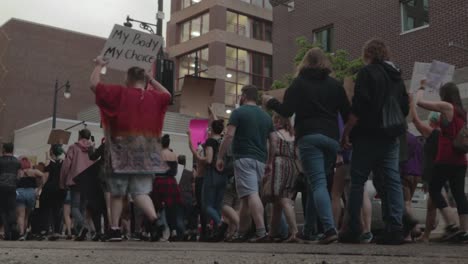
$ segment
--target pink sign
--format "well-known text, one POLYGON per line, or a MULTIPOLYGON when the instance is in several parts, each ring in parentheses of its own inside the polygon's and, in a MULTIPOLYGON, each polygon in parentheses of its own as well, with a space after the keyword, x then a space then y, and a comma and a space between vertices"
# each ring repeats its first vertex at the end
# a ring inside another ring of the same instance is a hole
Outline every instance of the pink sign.
POLYGON ((197 149, 199 143, 203 144, 206 140, 208 137, 207 130, 209 126, 209 120, 205 119, 192 119, 189 124, 189 128, 191 135, 191 142, 194 148, 197 149))

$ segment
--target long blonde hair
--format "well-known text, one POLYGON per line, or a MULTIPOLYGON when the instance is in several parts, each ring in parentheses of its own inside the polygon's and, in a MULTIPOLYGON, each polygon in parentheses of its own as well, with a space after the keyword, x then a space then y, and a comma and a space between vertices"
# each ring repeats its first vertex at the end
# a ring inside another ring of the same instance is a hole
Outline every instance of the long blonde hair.
POLYGON ((303 59, 299 65, 297 66, 296 73, 296 78, 300 73, 301 71, 308 68, 310 69, 314 69, 321 70, 328 73, 331 73, 332 71, 331 63, 329 59, 322 49, 318 48, 311 48, 305 55, 303 59))

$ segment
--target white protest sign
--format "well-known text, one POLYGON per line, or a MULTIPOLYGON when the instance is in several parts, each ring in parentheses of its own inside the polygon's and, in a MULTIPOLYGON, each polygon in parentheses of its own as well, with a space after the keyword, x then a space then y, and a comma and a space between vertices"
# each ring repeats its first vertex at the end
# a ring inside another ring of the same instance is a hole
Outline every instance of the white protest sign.
POLYGON ((455 66, 445 63, 438 61, 434 61, 431 63, 427 63, 415 62, 411 82, 411 86, 410 91, 413 93, 419 89, 421 84, 421 80, 426 80, 426 88, 424 95, 425 98, 429 100, 438 100, 439 96, 438 92, 441 85, 452 81, 454 76, 455 66))
POLYGON ((431 63, 429 70, 427 74, 426 85, 428 88, 437 90, 444 84, 452 81, 455 69, 455 66, 442 62, 435 60, 431 63))
POLYGON ((410 91, 413 92, 417 91, 420 87, 420 83, 421 81, 426 79, 426 76, 429 71, 431 64, 429 63, 415 62, 413 70, 413 73, 411 81, 411 86, 410 91))
POLYGON ((159 51, 164 40, 161 36, 150 34, 119 25, 115 25, 101 53, 104 58, 109 60, 108 68, 119 70, 126 71, 131 67, 137 66, 146 69, 151 69, 152 64, 156 61, 159 51))

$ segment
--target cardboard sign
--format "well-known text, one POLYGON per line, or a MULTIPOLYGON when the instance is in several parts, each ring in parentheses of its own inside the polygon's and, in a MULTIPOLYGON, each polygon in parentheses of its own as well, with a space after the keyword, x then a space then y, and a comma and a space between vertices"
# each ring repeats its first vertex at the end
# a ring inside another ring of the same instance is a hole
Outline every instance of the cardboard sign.
POLYGON ((164 40, 161 36, 150 34, 119 25, 115 25, 101 53, 104 58, 109 60, 109 63, 107 67, 118 70, 126 71, 131 67, 137 66, 149 70, 156 60, 161 47, 164 40))
POLYGON ((214 101, 213 97, 213 93, 215 85, 216 80, 208 78, 196 77, 185 75, 183 82, 182 92, 180 100, 180 113, 191 116, 202 118, 209 118, 208 108, 214 101))
POLYGON ((191 137, 190 140, 194 148, 197 149, 199 143, 204 144, 208 137, 207 130, 209 126, 209 120, 205 119, 192 119, 189 124, 189 129, 191 137))
POLYGON ((48 143, 49 145, 58 144, 67 145, 69 141, 71 134, 71 132, 59 129, 55 129, 53 130, 52 130, 49 136, 48 143))
POLYGON ((428 92, 431 93, 438 92, 438 90, 442 84, 452 81, 454 76, 455 66, 442 62, 438 61, 434 61, 431 63, 427 63, 415 62, 411 82, 411 86, 410 91, 414 92, 419 89, 421 80, 426 80, 426 84, 428 92))

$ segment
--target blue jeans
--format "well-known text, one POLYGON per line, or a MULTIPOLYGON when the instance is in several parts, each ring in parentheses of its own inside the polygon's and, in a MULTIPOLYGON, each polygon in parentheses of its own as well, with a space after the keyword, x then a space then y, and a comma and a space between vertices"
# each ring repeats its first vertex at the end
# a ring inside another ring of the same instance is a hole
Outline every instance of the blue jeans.
POLYGON ((339 147, 339 143, 335 140, 324 135, 318 134, 313 134, 302 137, 298 142, 300 157, 305 175, 307 180, 308 191, 308 209, 306 215, 307 226, 311 227, 316 224, 314 222, 313 217, 318 216, 323 226, 324 232, 335 229, 335 225, 332 210, 330 194, 327 189, 327 174, 331 173, 335 163, 339 147), (315 209, 315 213, 309 211, 315 209), (312 204, 316 207, 311 208, 312 204))
POLYGON ((71 213, 77 232, 80 232, 82 228, 86 227, 84 216, 86 209, 86 201, 84 196, 80 191, 78 187, 74 186, 73 186, 70 191, 71 197, 71 213))
MULTIPOLYGON (((224 193, 226 188, 227 182, 227 177, 224 175, 219 173, 213 168, 209 168, 204 178, 202 193, 202 204, 203 212, 206 217, 206 222, 211 220, 215 223, 216 227, 221 224, 221 213, 223 201, 224 193)), ((206 223, 209 224, 209 222, 206 223)))
POLYGON ((399 139, 358 139, 353 142, 353 153, 351 163, 351 188, 348 205, 349 227, 349 231, 355 233, 361 233, 361 211, 363 200, 364 185, 372 171, 374 175, 374 185, 380 185, 382 190, 379 194, 382 201, 382 213, 383 219, 386 225, 386 230, 390 232, 402 230, 402 220, 404 209, 404 205, 402 187, 399 170, 399 139))

